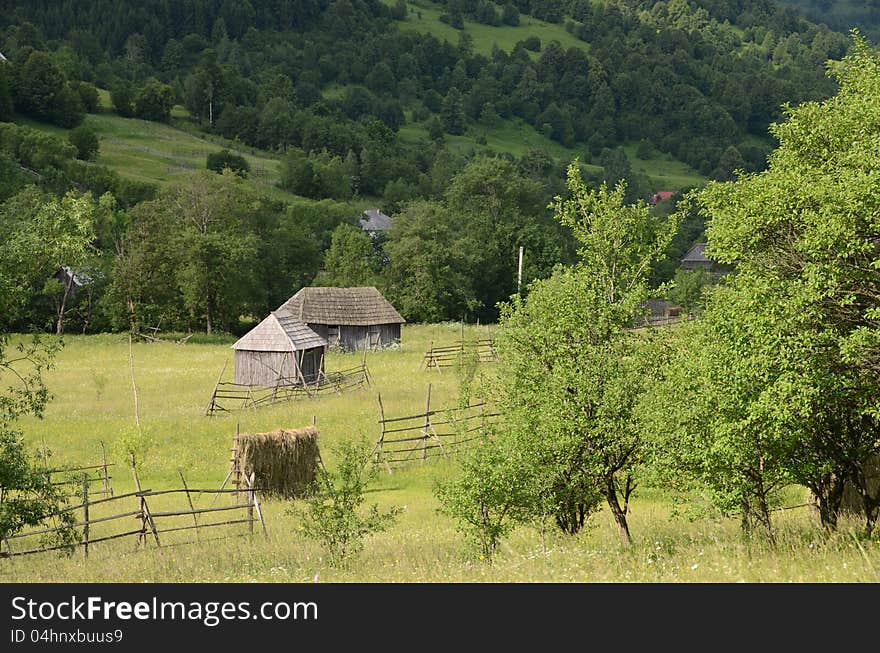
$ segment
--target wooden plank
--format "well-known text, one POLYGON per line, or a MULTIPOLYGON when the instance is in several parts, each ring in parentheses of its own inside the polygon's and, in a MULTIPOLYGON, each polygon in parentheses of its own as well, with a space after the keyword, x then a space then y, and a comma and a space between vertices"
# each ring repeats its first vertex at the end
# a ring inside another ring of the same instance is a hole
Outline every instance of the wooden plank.
POLYGON ((150 513, 153 518, 158 518, 182 516, 194 514, 199 514, 224 511, 229 510, 248 508, 250 504, 238 504, 230 506, 221 506, 217 507, 196 509, 192 511, 163 511, 150 513))

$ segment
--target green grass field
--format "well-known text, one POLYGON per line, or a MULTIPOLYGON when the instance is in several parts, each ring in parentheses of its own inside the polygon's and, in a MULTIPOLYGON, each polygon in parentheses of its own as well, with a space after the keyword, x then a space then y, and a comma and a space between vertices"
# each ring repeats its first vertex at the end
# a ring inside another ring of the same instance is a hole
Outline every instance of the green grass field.
MULTIPOLYGON (((621 546, 608 511, 592 516, 588 527, 574 538, 523 526, 502 543, 493 565, 480 560, 466 544, 449 518, 439 514, 432 490, 435 481, 456 473, 454 462, 437 459, 380 475, 367 496, 369 502, 406 507, 394 528, 367 538, 365 550, 342 568, 328 565, 319 546, 303 537, 284 500, 263 500, 269 539, 257 535, 135 551, 133 537, 93 545, 87 561, 79 552, 68 558, 51 553, 0 560, 0 582, 309 582, 314 581, 377 582, 880 582, 880 541, 856 539, 857 521, 845 521, 838 535, 825 536, 806 507, 777 513, 778 549, 742 540, 737 519, 708 519, 692 522, 674 515, 669 498, 660 490, 640 487, 632 503, 631 528, 635 544, 628 550, 621 546)), ((451 343, 460 336, 459 324, 404 325, 402 346, 366 356, 375 386, 341 395, 302 400, 222 417, 206 417, 203 413, 220 370, 227 361, 226 379, 232 376, 232 351, 227 344, 135 343, 132 352, 142 426, 152 444, 143 460, 142 485, 155 490, 180 487, 178 469, 192 488, 218 488, 226 475, 236 423, 243 433, 302 427, 316 417, 322 454, 328 467, 333 468, 332 444, 345 439, 378 437, 377 391, 381 393, 387 417, 423 411, 427 384, 432 383, 432 407, 450 406, 455 400, 458 386, 454 372, 418 371, 427 343, 451 343)), ((100 461, 100 441, 107 446, 116 494, 133 490, 133 479, 121 456, 121 436, 134 428, 134 409, 127 335, 69 336, 47 380, 54 397, 43 420, 27 419, 21 422, 29 446, 47 445, 53 452, 52 464, 94 464, 100 461)), ((329 354, 326 368, 332 371, 358 364, 358 354, 329 354)), ((180 495, 157 499, 152 510, 182 508, 180 495)), ((242 525, 215 529, 211 537, 242 531, 242 525)), ((197 498, 196 508, 210 505, 210 494, 197 498)), ((796 489, 791 501, 800 503, 796 489)))
MULTIPOLYGON (((407 1, 407 15, 405 21, 399 23, 401 29, 430 34, 441 40, 449 41, 452 45, 457 45, 462 32, 469 34, 473 39, 474 51, 490 57, 494 46, 510 52, 517 43, 533 36, 540 38, 542 47, 553 40, 558 41, 563 48, 577 47, 589 51, 589 45, 566 31, 563 24, 548 23, 524 14, 520 16, 520 24, 516 26, 493 26, 483 24, 464 18, 464 30, 458 30, 440 20, 440 16, 445 13, 444 8, 426 0, 407 1)), ((541 55, 530 51, 529 55, 535 58, 541 55)), ((394 4, 390 0, 386 0, 386 4, 394 4)))

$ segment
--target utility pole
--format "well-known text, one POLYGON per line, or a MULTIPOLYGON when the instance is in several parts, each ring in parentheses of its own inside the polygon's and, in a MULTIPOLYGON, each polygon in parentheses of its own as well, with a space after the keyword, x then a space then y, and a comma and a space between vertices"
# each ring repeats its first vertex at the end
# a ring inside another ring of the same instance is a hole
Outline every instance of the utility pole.
POLYGON ((517 280, 517 294, 521 296, 521 284, 522 274, 523 252, 524 247, 520 245, 519 250, 518 275, 517 280))

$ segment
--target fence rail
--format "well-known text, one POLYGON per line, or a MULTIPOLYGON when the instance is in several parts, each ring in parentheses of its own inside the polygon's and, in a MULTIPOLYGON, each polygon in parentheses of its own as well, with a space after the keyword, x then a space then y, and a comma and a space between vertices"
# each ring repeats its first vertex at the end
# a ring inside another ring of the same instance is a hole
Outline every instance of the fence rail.
POLYGON ((199 530, 247 523, 247 534, 253 534, 255 522, 259 521, 263 534, 268 535, 257 495, 253 474, 245 478, 246 487, 236 490, 189 488, 180 472, 183 488, 159 490, 142 489, 135 472, 137 491, 93 501, 89 499, 89 479, 84 474, 81 478, 80 503, 62 508, 52 519, 66 513, 81 511, 82 517, 71 524, 63 524, 14 534, 5 538, 0 551, 0 559, 80 547, 87 559, 90 545, 127 537, 135 538, 135 548, 145 547, 151 538, 157 547, 163 546, 161 536, 177 532, 195 530, 196 540, 176 541, 171 546, 199 542, 199 530), (191 495, 212 494, 216 496, 232 493, 245 495, 245 501, 205 508, 195 508, 191 495), (151 510, 149 502, 162 495, 186 494, 188 509, 151 510), (141 522, 137 528, 123 526, 121 530, 111 528, 96 536, 92 528, 100 523, 105 528, 109 523, 132 518, 141 522), (243 516, 215 522, 200 522, 199 517, 207 514, 232 511, 244 511, 243 516), (72 530, 76 535, 76 541, 61 544, 45 543, 45 536, 72 530), (127 508, 113 514, 94 516, 94 506, 112 504, 127 508), (193 523, 184 525, 165 520, 191 517, 193 523), (40 545, 28 544, 28 538, 41 538, 40 545), (23 548, 13 548, 12 542, 23 541, 23 548), (130 507, 133 501, 137 507, 130 507))
POLYGON ((444 368, 453 367, 465 353, 471 353, 476 354, 478 362, 483 363, 494 362, 497 358, 493 337, 475 340, 460 340, 452 345, 435 347, 432 340, 429 344, 429 348, 425 353, 420 364, 420 369, 435 369, 440 371, 444 368))
POLYGON ((321 373, 313 383, 305 383, 301 379, 289 378, 279 378, 275 386, 256 386, 217 381, 205 414, 211 416, 218 412, 232 412, 236 410, 255 409, 264 406, 305 398, 312 398, 325 394, 340 394, 349 390, 371 386, 371 376, 365 362, 358 366, 334 372, 321 373))
POLYGON ((425 411, 414 415, 386 418, 380 393, 378 399, 380 434, 371 454, 375 464, 382 464, 390 474, 392 466, 433 457, 451 455, 462 445, 482 438, 490 421, 499 416, 487 402, 477 402, 468 406, 431 410, 431 385, 428 383, 425 411), (441 416, 440 420, 434 420, 433 416, 441 416), (394 424, 393 428, 386 428, 387 424, 394 424))

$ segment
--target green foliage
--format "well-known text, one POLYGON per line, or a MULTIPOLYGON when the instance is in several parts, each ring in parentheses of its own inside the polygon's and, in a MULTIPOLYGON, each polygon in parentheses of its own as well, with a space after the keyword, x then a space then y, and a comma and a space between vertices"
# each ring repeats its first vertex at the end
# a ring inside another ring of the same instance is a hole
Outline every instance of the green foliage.
POLYGON ((245 157, 239 154, 235 154, 226 149, 220 150, 222 151, 209 153, 206 160, 206 168, 221 174, 224 169, 228 168, 241 177, 246 177, 250 170, 250 166, 245 157))
POLYGON ((324 272, 315 280, 318 285, 348 287, 377 285, 382 261, 381 247, 363 230, 350 224, 340 224, 332 233, 330 246, 324 256, 324 272))
POLYGON ((168 122, 170 118, 170 113, 174 103, 174 96, 173 89, 168 85, 156 80, 150 80, 134 95, 133 102, 134 115, 138 118, 160 122, 168 122))
POLYGON ((687 315, 697 315, 701 313, 704 305, 706 288, 714 282, 711 273, 704 269, 700 268, 695 270, 680 269, 676 271, 672 286, 667 294, 668 300, 673 304, 682 307, 687 315))
POLYGON ((878 367, 880 347, 878 263, 876 207, 878 159, 874 146, 880 109, 880 66, 876 53, 856 37, 852 54, 830 69, 841 84, 839 94, 824 103, 807 103, 786 111, 788 119, 772 128, 781 145, 771 156, 766 172, 744 175, 732 182, 712 183, 695 196, 700 208, 709 218, 707 255, 721 262, 736 265, 736 273, 713 293, 688 349, 692 358, 672 363, 664 393, 670 401, 670 438, 685 449, 676 462, 711 489, 721 507, 740 503, 745 525, 756 516, 769 540, 774 538, 769 512, 775 490, 790 481, 809 487, 817 499, 821 520, 828 530, 836 528, 843 482, 852 482, 863 503, 866 532, 872 532, 880 510, 880 495, 866 483, 865 463, 880 447, 878 367))
POLYGON ((54 545, 69 545, 76 541, 76 533, 73 527, 74 518, 71 513, 58 513, 67 499, 60 486, 54 486, 40 461, 26 449, 22 434, 14 428, 16 421, 27 415, 41 417, 50 396, 43 380, 44 371, 51 369, 55 355, 61 346, 60 342, 43 342, 37 337, 10 348, 8 335, 0 333, 0 491, 3 495, 0 504, 0 538, 4 539, 29 527, 37 527, 52 520, 62 529, 50 536, 54 545))
POLYGON ((350 556, 360 551, 367 536, 388 529, 395 521, 402 509, 396 506, 383 513, 374 503, 363 515, 361 509, 365 501, 365 493, 377 470, 369 463, 370 445, 365 441, 355 442, 343 441, 333 450, 338 461, 336 469, 332 472, 320 466, 318 470, 312 496, 305 500, 305 507, 292 506, 288 513, 301 520, 301 528, 305 536, 318 541, 324 548, 332 565, 341 564, 350 556))
POLYGON ((64 75, 52 61, 47 53, 40 51, 32 51, 16 75, 16 91, 14 97, 16 110, 39 120, 50 122, 65 127, 77 126, 84 118, 84 111, 81 99, 67 84, 64 75))
POLYGON ((97 156, 99 148, 99 140, 97 135, 93 128, 85 125, 82 125, 68 132, 68 140, 77 150, 77 158, 83 160, 94 160, 97 156))
POLYGON ((579 245, 579 262, 574 267, 555 271, 552 277, 531 284, 527 299, 503 306, 498 350, 508 372, 498 378, 497 394, 510 438, 542 471, 542 485, 535 491, 543 515, 550 511, 563 531, 576 532, 603 498, 611 510, 625 544, 631 542, 626 515, 641 455, 642 435, 633 412, 656 360, 652 338, 638 336, 627 330, 647 296, 647 281, 652 263, 661 258, 675 228, 675 221, 665 222, 654 217, 646 205, 624 205, 625 187, 619 184, 612 192, 603 185, 597 190, 588 190, 575 163, 569 167, 568 199, 556 198, 553 207, 560 222, 571 229, 579 245))
POLYGON ((71 87, 78 95, 85 111, 88 113, 96 113, 99 106, 99 94, 97 89, 93 84, 82 81, 70 83, 71 87))
POLYGON ((482 559, 490 561, 502 539, 508 535, 515 525, 527 521, 532 515, 533 498, 532 493, 534 468, 522 455, 521 451, 506 446, 504 442, 489 437, 480 440, 476 446, 464 453, 460 460, 458 477, 436 483, 434 492, 441 505, 439 510, 456 521, 457 528, 479 551, 482 559))

